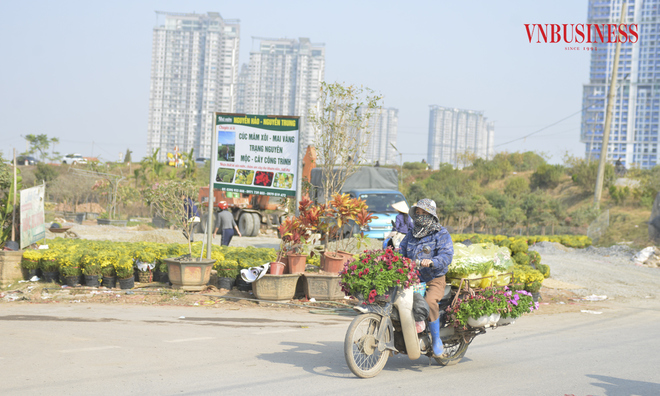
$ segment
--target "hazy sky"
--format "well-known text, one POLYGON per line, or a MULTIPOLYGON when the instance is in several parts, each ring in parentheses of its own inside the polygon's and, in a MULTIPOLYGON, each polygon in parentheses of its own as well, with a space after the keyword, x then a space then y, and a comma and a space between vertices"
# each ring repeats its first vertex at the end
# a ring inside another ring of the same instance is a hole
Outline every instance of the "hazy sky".
POLYGON ((584 145, 579 142, 580 114, 526 139, 505 145, 581 110, 582 84, 588 82, 589 58, 588 51, 567 51, 562 44, 529 44, 523 23, 586 23, 587 0, 497 1, 242 1, 57 1, 7 0, 0 2, 0 61, 0 149, 7 158, 14 147, 24 151, 26 142, 20 135, 43 133, 61 139, 57 151, 114 160, 129 147, 137 160, 144 156, 146 149, 152 34, 156 21, 155 10, 177 12, 220 12, 225 19, 240 19, 241 34, 240 61, 247 64, 254 37, 307 37, 326 46, 326 80, 365 85, 385 95, 384 106, 399 108, 398 145, 406 161, 419 161, 427 155, 429 104, 483 111, 488 119, 495 121, 496 151, 538 151, 550 155, 553 163, 560 162, 565 151, 583 157, 584 145))

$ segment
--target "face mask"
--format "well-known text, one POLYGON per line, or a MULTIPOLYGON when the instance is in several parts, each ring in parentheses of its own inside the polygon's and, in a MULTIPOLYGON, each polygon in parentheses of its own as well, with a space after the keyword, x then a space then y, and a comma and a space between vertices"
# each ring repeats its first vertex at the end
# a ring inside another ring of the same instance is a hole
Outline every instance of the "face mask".
POLYGON ((421 215, 415 216, 414 222, 415 226, 422 227, 431 223, 434 217, 428 214, 423 214, 425 215, 421 215))

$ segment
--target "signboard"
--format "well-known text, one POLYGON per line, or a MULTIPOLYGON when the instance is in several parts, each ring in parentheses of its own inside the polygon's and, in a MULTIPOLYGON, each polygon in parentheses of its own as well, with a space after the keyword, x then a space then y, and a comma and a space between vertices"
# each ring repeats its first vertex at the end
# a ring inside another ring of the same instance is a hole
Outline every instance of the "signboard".
POLYGON ((44 207, 45 185, 34 187, 20 191, 20 247, 21 249, 45 238, 44 207))
POLYGON ((299 117, 251 115, 216 113, 217 150, 213 168, 215 177, 214 188, 229 192, 285 197, 286 196, 295 196, 298 179, 299 143, 299 117))

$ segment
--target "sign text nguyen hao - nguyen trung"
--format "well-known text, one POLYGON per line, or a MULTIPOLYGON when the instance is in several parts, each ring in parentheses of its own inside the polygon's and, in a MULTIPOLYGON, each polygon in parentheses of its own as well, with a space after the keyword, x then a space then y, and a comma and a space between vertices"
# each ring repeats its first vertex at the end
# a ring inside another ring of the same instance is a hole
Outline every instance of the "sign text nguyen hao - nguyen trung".
POLYGON ((531 43, 535 40, 536 43, 580 43, 596 44, 605 43, 617 43, 620 37, 621 43, 636 43, 639 39, 639 29, 637 24, 524 24, 529 42, 531 43))

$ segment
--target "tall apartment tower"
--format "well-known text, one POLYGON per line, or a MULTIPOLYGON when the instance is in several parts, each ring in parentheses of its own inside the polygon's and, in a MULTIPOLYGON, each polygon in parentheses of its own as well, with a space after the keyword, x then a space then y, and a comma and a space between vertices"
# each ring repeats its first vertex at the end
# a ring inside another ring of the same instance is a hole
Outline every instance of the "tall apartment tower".
POLYGON ((176 146, 180 152, 187 152, 193 147, 195 157, 210 157, 212 132, 214 128, 214 111, 234 112, 236 108, 239 48, 239 20, 224 20, 219 13, 195 14, 156 12, 160 16, 165 16, 165 24, 154 27, 153 34, 151 79, 147 147, 148 155, 159 149, 158 160, 164 160, 168 151, 173 153, 176 146))
POLYGON ((251 51, 245 93, 245 99, 239 97, 239 102, 244 103, 244 112, 249 114, 284 115, 300 116, 301 137, 305 145, 313 143, 314 138, 313 130, 307 126, 307 116, 310 109, 317 105, 319 96, 320 85, 324 78, 325 64, 325 51, 324 44, 313 44, 308 38, 292 39, 277 39, 255 38, 259 43, 259 51, 251 51))
POLYGON ((375 111, 369 120, 367 140, 364 159, 367 164, 375 164, 377 160, 380 165, 388 164, 395 165, 399 164, 399 160, 397 152, 393 146, 396 146, 397 141, 398 123, 398 109, 392 108, 384 108, 375 111))
MULTIPOLYGON (((660 121, 660 61, 655 60, 660 58, 660 0, 628 0, 624 24, 638 24, 639 40, 632 45, 628 40, 621 44, 619 65, 616 75, 617 81, 607 155, 607 160, 611 163, 619 159, 626 166, 636 165, 646 170, 658 164, 658 141, 660 121)), ((583 106, 581 130, 581 142, 585 144, 585 155, 588 160, 599 160, 601 150, 608 91, 613 70, 615 43, 588 44, 596 49, 591 54, 589 83, 583 85, 583 106)), ((621 0, 589 0, 588 24, 619 24, 622 5, 621 0)))
POLYGON ((463 160, 465 154, 472 154, 485 159, 492 159, 494 155, 494 123, 487 121, 482 112, 478 111, 449 108, 432 105, 430 111, 427 161, 431 169, 438 169, 441 163, 447 163, 457 168, 461 168, 466 165, 463 160))

